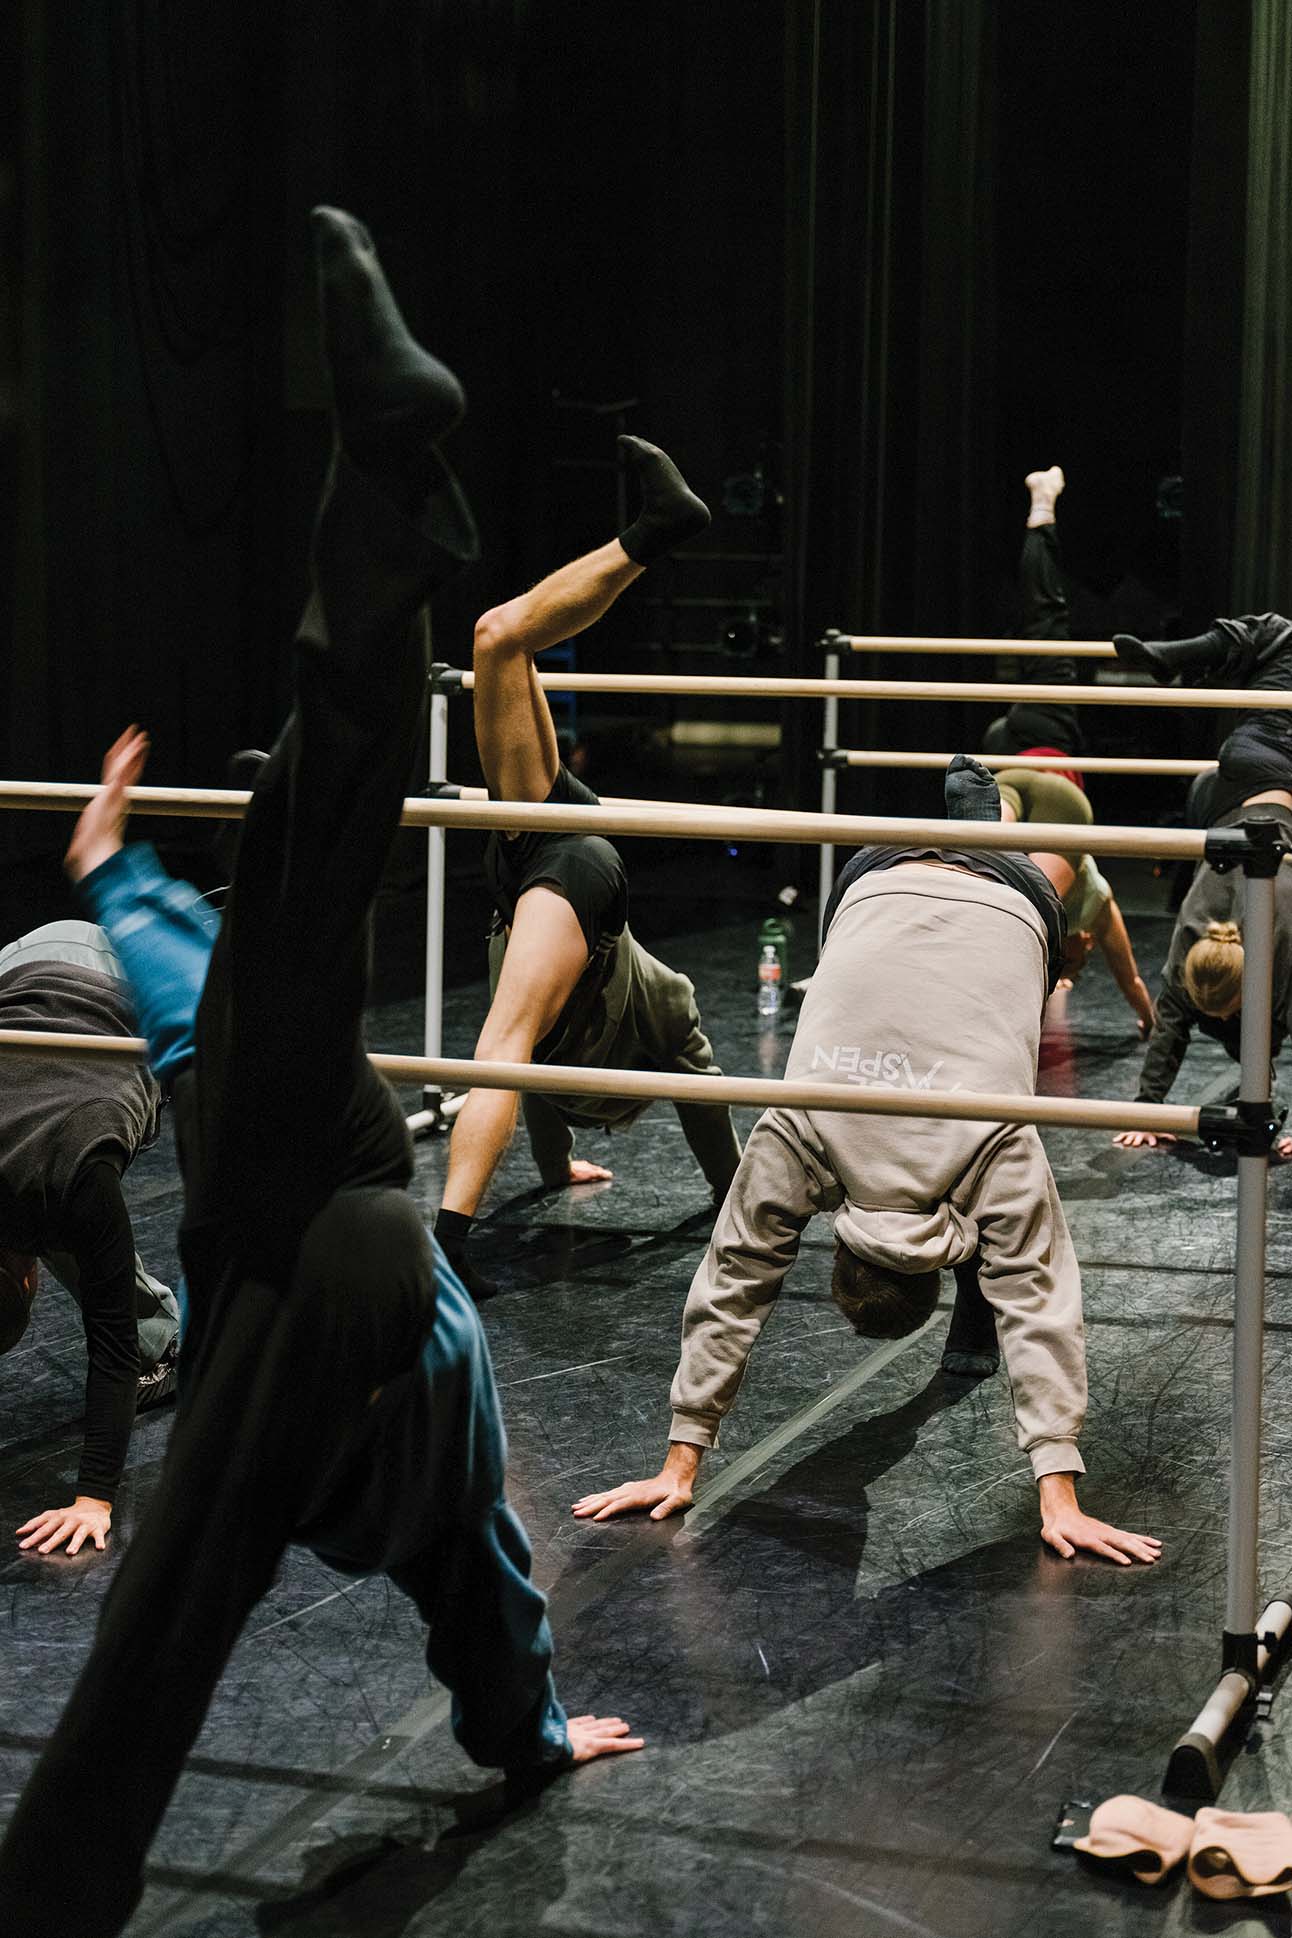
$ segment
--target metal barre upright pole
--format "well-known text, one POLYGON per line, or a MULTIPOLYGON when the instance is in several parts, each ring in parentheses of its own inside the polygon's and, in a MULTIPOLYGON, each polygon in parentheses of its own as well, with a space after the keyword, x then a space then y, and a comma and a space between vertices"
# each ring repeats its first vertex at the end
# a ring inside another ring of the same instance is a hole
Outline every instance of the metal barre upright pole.
MULTIPOLYGON (((424 1019, 423 1047, 428 1060, 442 1055, 446 831, 441 825, 427 829, 427 883, 424 1019)), ((433 678, 429 706, 429 743, 428 780, 432 785, 447 778, 448 697, 433 678)), ((444 1095, 438 1085, 429 1084, 423 1087, 420 1109, 408 1117, 408 1128, 415 1134, 438 1128, 443 1120, 444 1095)))
POLYGON ((1220 1678, 1206 1704, 1173 1749, 1163 1787, 1168 1794, 1214 1800, 1221 1785, 1220 1745, 1238 1716, 1257 1695, 1292 1621, 1292 1605, 1275 1601, 1258 1618, 1261 1430, 1262 1426, 1267 1194, 1270 1145, 1275 1131, 1271 1094, 1271 1038, 1276 876, 1283 851, 1272 843, 1267 852, 1250 854, 1245 863, 1237 1204, 1236 1212, 1230 1470, 1226 1595, 1220 1678))
MULTIPOLYGON (((1268 1147, 1238 1155, 1229 1530, 1225 1632, 1226 1666, 1255 1672, 1259 1528, 1259 1498, 1266 1245, 1266 1214, 1269 1156, 1268 1147)), ((1270 1057, 1275 895, 1275 878, 1248 875, 1244 885, 1243 945, 1244 961, 1240 1047, 1240 1112, 1270 1112, 1270 1057)))
MULTIPOLYGON (((822 842, 819 853, 817 932, 818 955, 822 944, 825 910, 833 884, 834 870, 834 844, 822 842)), ((824 699, 823 749, 833 751, 838 745, 839 702, 836 694, 831 693, 824 699)), ((837 772, 831 760, 822 762, 821 779, 821 812, 826 815, 835 813, 837 798, 837 772)), ((839 679, 840 659, 837 647, 829 646, 825 658, 825 678, 832 680, 839 679)))

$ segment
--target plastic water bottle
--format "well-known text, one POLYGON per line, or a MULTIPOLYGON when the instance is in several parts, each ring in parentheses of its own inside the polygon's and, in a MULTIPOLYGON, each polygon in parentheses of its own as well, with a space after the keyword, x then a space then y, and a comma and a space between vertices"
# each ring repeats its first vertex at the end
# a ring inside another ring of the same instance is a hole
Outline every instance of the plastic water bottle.
POLYGON ((761 924, 758 937, 760 953, 769 945, 774 948, 780 965, 780 985, 783 992, 791 980, 790 967, 790 949, 794 928, 790 913, 798 898, 798 890, 791 885, 779 890, 772 911, 761 924))
POLYGON ((761 945, 758 967, 757 1000, 757 1012, 759 1016, 768 1017, 778 1015, 782 1001, 782 964, 775 944, 768 942, 761 945))

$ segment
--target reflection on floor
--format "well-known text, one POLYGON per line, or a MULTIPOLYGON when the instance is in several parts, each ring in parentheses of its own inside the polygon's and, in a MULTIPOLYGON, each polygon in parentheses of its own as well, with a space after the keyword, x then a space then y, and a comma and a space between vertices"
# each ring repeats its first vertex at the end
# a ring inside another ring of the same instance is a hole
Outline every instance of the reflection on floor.
MULTIPOLYGON (((753 1450, 753 1467, 684 1525, 578 1525, 568 1503, 593 1486, 653 1470, 663 1451, 681 1302, 708 1231, 705 1194, 670 1110, 659 1106, 621 1139, 583 1138, 584 1153, 614 1162, 616 1183, 544 1198, 522 1141, 512 1149, 481 1234, 483 1261, 505 1284, 485 1318, 508 1416, 513 1495, 533 1534, 539 1578, 552 1589, 561 1691, 571 1707, 625 1714, 650 1738, 647 1754, 591 1767, 506 1817, 493 1784, 454 1748, 440 1694, 426 1688, 417 1615, 382 1578, 353 1583, 294 1552, 240 1644, 154 1852, 136 1934, 490 1934, 777 1934, 1075 1934, 1286 1929, 1286 1923, 1193 1906, 1183 1883, 1156 1894, 1092 1878, 1047 1848, 1060 1798, 1157 1791, 1169 1742, 1210 1687, 1222 1618, 1233 1165, 1187 1152, 1117 1152, 1105 1135, 1046 1134, 1084 1269, 1091 1378, 1085 1501, 1094 1512, 1164 1537, 1167 1555, 1154 1572, 1058 1561, 1039 1546, 1032 1483, 1015 1449, 1004 1376, 969 1390, 940 1380, 938 1324, 763 1460, 756 1450, 776 1428, 834 1393, 865 1355, 828 1302, 829 1229, 816 1226, 755 1360, 709 1480, 753 1450)), ((0 1695, 0 1793, 13 1798, 84 1654, 113 1557, 41 1562, 11 1555, 2 1572, 7 1635, 0 1695)), ((47 1285, 27 1341, 1 1367, 0 1509, 10 1525, 65 1496, 76 1458, 83 1347, 72 1303, 47 1285)), ((660 949, 693 974, 724 1066, 732 1071, 780 1070, 793 1019, 760 1036, 754 1009, 754 934, 744 926, 660 949)), ((1292 1359, 1291 1171, 1271 1187, 1265 1586, 1277 1592, 1292 1574, 1292 1497, 1279 1396, 1292 1359)), ((1140 1058, 1132 1020, 1102 969, 1091 968, 1047 1044, 1045 1087, 1131 1096, 1140 1058)), ((156 1270, 172 1272, 178 1197, 172 1150, 163 1143, 128 1178, 141 1251, 156 1270)), ((1225 1801, 1251 1809, 1292 1804, 1292 1749, 1282 1708, 1229 1777, 1225 1801)), ((137 1426, 114 1546, 124 1547, 153 1490, 169 1422, 150 1416, 137 1426)), ((412 1004, 373 1013, 373 1045, 416 1049, 420 1018, 412 1004)), ((452 997, 446 1048, 467 1054, 484 1000, 477 986, 452 997)), ((429 1213, 436 1206, 445 1147, 420 1146, 417 1191, 429 1213)), ((1147 971, 1159 968, 1169 925, 1146 917, 1134 924, 1147 971)), ((1218 1075, 1224 1059, 1205 1043, 1192 1052, 1182 1096, 1218 1075)))

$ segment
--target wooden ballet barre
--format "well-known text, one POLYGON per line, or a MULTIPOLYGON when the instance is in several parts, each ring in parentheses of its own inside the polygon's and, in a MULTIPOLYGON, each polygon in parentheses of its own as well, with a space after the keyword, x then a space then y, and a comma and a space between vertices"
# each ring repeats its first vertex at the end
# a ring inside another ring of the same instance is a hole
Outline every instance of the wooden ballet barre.
MULTIPOLYGON (((611 806, 407 798, 401 820, 405 826, 687 838, 721 840, 742 839, 785 844, 955 848, 1024 853, 1033 852, 1139 856, 1197 861, 1205 857, 1205 830, 1065 824, 927 820, 665 803, 611 806)), ((239 819, 250 796, 244 791, 144 788, 128 790, 135 812, 215 819, 239 819)), ((0 808, 29 809, 80 807, 96 790, 84 784, 0 782, 0 808)))
POLYGON ((1033 658, 1058 658, 1117 659, 1116 650, 1110 641, 1080 641, 1040 642, 1019 639, 947 636, 904 636, 827 633, 820 643, 826 650, 859 653, 933 653, 978 656, 1011 656, 1033 658))
MULTIPOLYGON (((710 695, 715 697, 906 700, 940 699, 991 704, 1024 701, 1071 705, 1194 707, 1245 710, 1292 710, 1292 693, 1257 689, 1184 688, 990 683, 699 675, 633 675, 586 673, 540 673, 538 682, 546 691, 670 695, 710 695)), ((462 674, 462 688, 472 690, 475 677, 469 672, 462 674)))
MULTIPOLYGON (((216 789, 175 789, 141 786, 128 791, 133 811, 158 818, 241 820, 252 797, 250 790, 216 789)), ((98 783, 0 783, 0 809, 79 813, 100 789, 98 783)), ((680 805, 656 798, 600 796, 601 804, 610 809, 628 808, 652 812, 680 805)), ((424 803, 424 797, 416 796, 407 798, 401 825, 422 827, 428 823, 417 811, 424 803)), ((488 791, 484 786, 461 785, 455 798, 467 801, 489 801, 488 791)), ((701 816, 728 812, 720 803, 688 803, 687 810, 701 816)))
MULTIPOLYGON (((973 757, 993 771, 1015 768, 1043 771, 1074 771, 1110 774, 1169 777, 1174 776, 1193 776, 1216 771, 1216 759, 1154 758, 1066 755, 991 755, 980 752, 973 757)), ((944 770, 953 756, 947 753, 900 750, 858 750, 824 749, 822 757, 837 765, 860 768, 888 768, 944 770)))
MULTIPOLYGON (((368 1061, 393 1083, 530 1092, 549 1095, 612 1096, 648 1101, 688 1102, 888 1116, 1049 1125, 1092 1130, 1136 1130, 1196 1136, 1200 1117, 1199 1107, 993 1093, 917 1093, 847 1086, 837 1082, 776 1080, 556 1065, 436 1058, 371 1051, 368 1061)), ((0 1029, 0 1051, 137 1058, 147 1052, 141 1039, 0 1029)))

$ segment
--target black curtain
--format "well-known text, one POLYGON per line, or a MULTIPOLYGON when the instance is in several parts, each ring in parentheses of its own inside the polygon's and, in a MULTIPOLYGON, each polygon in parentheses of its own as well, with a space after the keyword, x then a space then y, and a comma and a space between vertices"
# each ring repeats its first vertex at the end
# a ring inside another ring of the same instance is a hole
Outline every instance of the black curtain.
MULTIPOLYGON (((923 9, 888 0, 800 0, 790 11, 787 67, 788 165, 786 409, 792 602, 790 633, 797 670, 820 672, 818 640, 829 626, 858 632, 971 631, 985 592, 981 518, 991 472, 993 313, 991 229, 994 33, 991 7, 974 0, 929 0, 923 9)), ((881 704, 843 709, 841 740, 846 744, 940 744, 960 731, 951 708, 881 704)), ((928 806, 928 783, 890 774, 850 786, 847 805, 928 806)), ((811 800, 820 723, 811 707, 794 714, 795 798, 811 800)), ((844 671, 858 676, 917 676, 925 662, 867 657, 847 660, 844 671)))
MULTIPOLYGON (((153 730, 157 780, 218 781, 225 755, 263 714, 278 660, 267 649, 282 561, 273 507, 280 493, 281 232, 279 196, 264 189, 277 175, 282 98, 278 10, 133 0, 119 7, 83 10, 27 0, 23 19, 22 282, 14 629, 0 682, 10 775, 77 778, 93 773, 107 736, 134 718, 153 730)), ((12 818, 0 840, 53 846, 64 832, 50 818, 12 818)))
POLYGON ((1185 630, 1197 630, 1233 607, 1235 506, 1238 492, 1239 420, 1243 365, 1243 301, 1246 282, 1249 79, 1252 16, 1246 0, 1199 0, 1189 211, 1188 286, 1182 407, 1182 447, 1185 483, 1184 614, 1185 630))
POLYGON ((1292 17, 1284 0, 1252 0, 1251 21, 1244 309, 1232 603, 1236 610, 1292 610, 1292 323, 1292 17))

